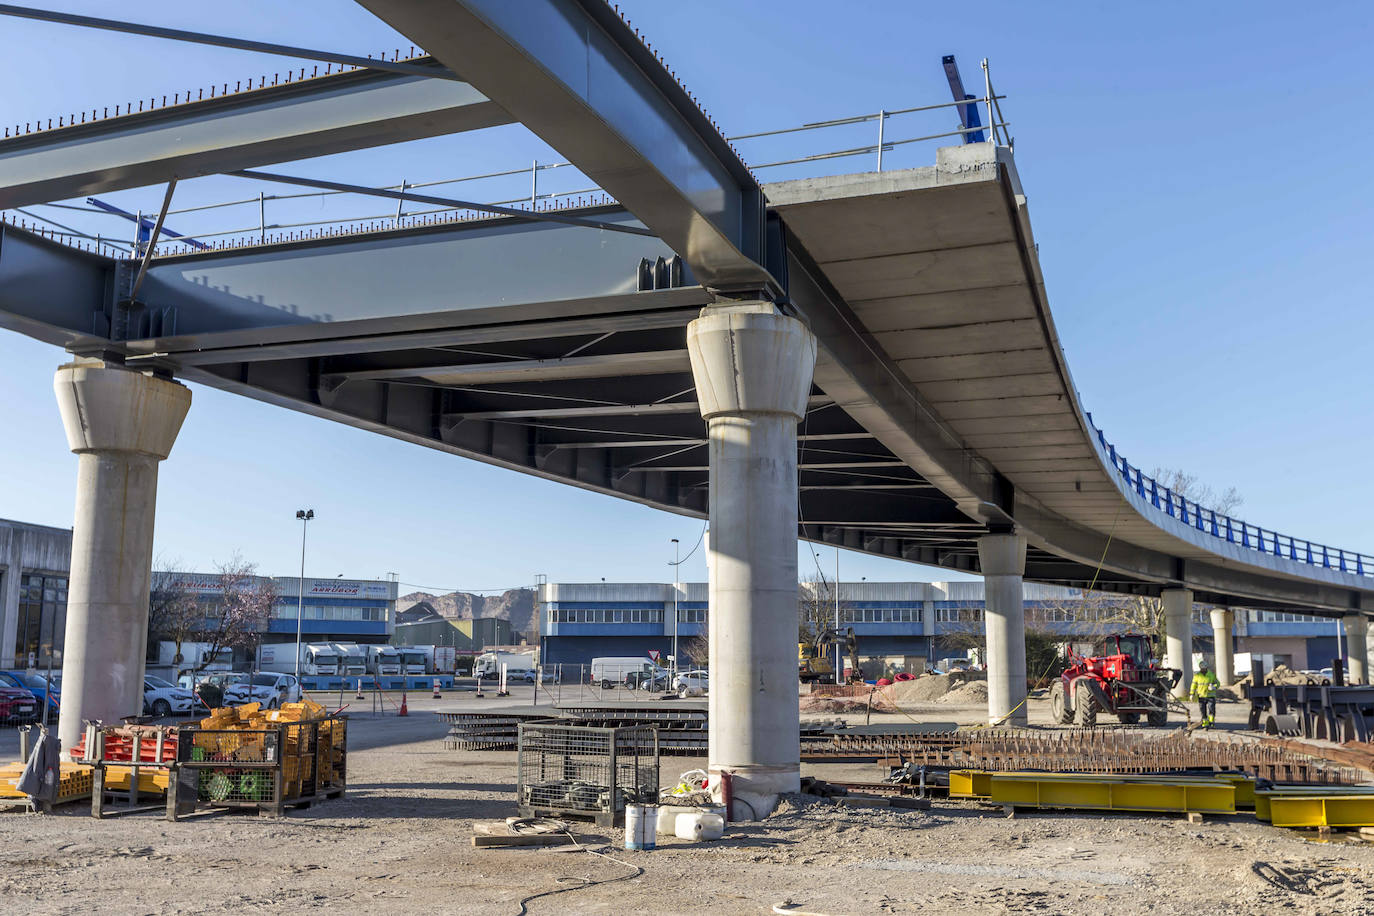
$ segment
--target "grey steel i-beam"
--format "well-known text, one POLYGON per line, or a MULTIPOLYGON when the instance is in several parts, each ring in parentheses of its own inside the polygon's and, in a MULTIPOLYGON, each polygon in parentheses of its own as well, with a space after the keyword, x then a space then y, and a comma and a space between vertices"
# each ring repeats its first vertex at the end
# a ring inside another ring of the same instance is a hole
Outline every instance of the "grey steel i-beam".
POLYGON ((684 259, 701 285, 720 291, 780 293, 779 284, 765 267, 765 199, 753 176, 689 95, 604 0, 357 0, 363 6, 458 71, 638 217, 684 259))
POLYGON ((107 117, 93 110, 87 122, 0 140, 0 210, 161 183, 174 174, 183 179, 506 124, 513 120, 505 111, 467 83, 373 71, 358 71, 295 81, 251 91, 240 92, 107 117))

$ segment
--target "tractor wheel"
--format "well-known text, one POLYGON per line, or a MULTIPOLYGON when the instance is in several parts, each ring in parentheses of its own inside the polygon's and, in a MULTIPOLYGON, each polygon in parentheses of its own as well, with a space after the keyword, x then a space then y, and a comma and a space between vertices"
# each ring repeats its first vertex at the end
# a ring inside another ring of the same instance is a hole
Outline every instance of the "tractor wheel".
POLYGON ((1134 725, 1138 723, 1140 719, 1140 713, 1136 712, 1121 712, 1116 715, 1121 723, 1127 725, 1134 725))
POLYGON ((1094 727, 1097 723, 1098 703, 1087 684, 1080 684, 1076 686, 1074 707, 1075 723, 1081 727, 1094 727))
POLYGON ((1072 712, 1067 703, 1067 699, 1062 680, 1057 680, 1050 686, 1049 700, 1052 720, 1057 724, 1066 725, 1072 723, 1072 712))
POLYGON ((1163 727, 1167 725, 1168 713, 1167 705, 1169 696, 1163 686, 1157 685, 1150 692, 1152 701, 1156 704, 1156 708, 1152 708, 1146 715, 1147 724, 1152 727, 1163 727))

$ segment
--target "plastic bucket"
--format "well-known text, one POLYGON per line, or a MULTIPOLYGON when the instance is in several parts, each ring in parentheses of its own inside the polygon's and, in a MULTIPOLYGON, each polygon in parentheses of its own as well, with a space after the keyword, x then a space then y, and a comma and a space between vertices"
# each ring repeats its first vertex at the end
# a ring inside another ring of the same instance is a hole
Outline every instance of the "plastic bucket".
POLYGON ((655 806, 627 805, 625 809, 625 850, 653 850, 656 845, 657 811, 655 806))

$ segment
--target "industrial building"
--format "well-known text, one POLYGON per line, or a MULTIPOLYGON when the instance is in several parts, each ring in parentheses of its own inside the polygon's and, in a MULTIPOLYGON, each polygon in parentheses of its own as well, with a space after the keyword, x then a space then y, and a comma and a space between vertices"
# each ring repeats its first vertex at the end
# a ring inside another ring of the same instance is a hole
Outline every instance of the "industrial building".
MULTIPOLYGON (((538 595, 545 664, 587 664, 597 656, 671 656, 675 629, 684 664, 707 634, 707 583, 597 583, 545 583, 538 595)), ((859 640, 860 655, 882 667, 917 672, 939 659, 964 654, 956 639, 940 639, 982 631, 986 588, 981 580, 954 582, 856 582, 839 584, 839 629, 853 628, 859 640)), ((1250 656, 1258 657, 1270 669, 1279 663, 1297 669, 1326 667, 1337 654, 1338 631, 1344 656, 1345 638, 1339 620, 1296 613, 1237 609, 1234 614, 1233 645, 1243 672, 1250 656)), ((1066 643, 1085 643, 1105 632, 1120 632, 1124 627, 1123 596, 1088 594, 1078 589, 1024 582, 1022 589, 1027 627, 1061 635, 1066 643)), ((835 594, 829 582, 801 582, 798 589, 802 624, 814 620, 827 627, 835 626, 835 594)), ((1200 605, 1193 609, 1195 650, 1208 655, 1214 650, 1209 610, 1200 605)), ((691 664, 703 664, 706 659, 690 658, 691 664)))
MULTIPOLYGON (((72 530, 0 519, 0 668, 47 667, 50 655, 53 667, 61 667, 72 538, 72 530)), ((295 641, 298 604, 303 608, 301 632, 306 641, 382 643, 389 642, 394 626, 397 586, 396 582, 342 578, 306 579, 302 596, 298 577, 253 577, 259 582, 270 584, 277 596, 273 612, 259 635, 263 644, 295 641)), ((170 580, 206 602, 222 589, 219 573, 174 572, 152 574, 153 588, 170 580)), ((247 660, 247 648, 240 650, 247 660)))
POLYGON ((502 618, 484 617, 473 619, 458 619, 434 615, 422 620, 396 623, 390 641, 395 645, 453 647, 459 655, 480 653, 489 647, 509 645, 514 642, 510 621, 502 618))

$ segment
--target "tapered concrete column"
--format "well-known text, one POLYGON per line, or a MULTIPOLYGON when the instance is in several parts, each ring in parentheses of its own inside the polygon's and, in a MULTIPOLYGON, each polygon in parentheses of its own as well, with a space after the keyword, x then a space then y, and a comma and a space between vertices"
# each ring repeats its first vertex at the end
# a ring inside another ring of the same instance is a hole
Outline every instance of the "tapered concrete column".
POLYGON ((1193 671, 1192 664, 1193 645, 1192 640, 1192 622, 1193 592, 1188 589, 1165 589, 1161 595, 1166 634, 1165 647, 1165 667, 1181 670, 1183 674, 1173 692, 1175 696, 1186 697, 1190 688, 1193 671))
POLYGON ((1231 609, 1213 607, 1210 612, 1215 649, 1215 672, 1222 686, 1234 684, 1235 678, 1233 645, 1234 613, 1231 609))
MULTIPOLYGON (((745 799, 759 817, 771 812, 779 793, 798 791, 800 766, 797 652, 797 424, 805 412, 816 354, 815 338, 801 322, 778 314, 769 303, 706 308, 687 328, 687 341, 701 413, 708 423, 709 473, 709 642, 711 677, 709 696, 709 773, 718 798, 721 772, 731 773, 734 797, 745 799)), ((736 817, 748 816, 747 806, 738 805, 736 817)))
POLYGON ((109 723, 141 713, 158 462, 167 457, 191 403, 191 392, 182 385, 94 360, 80 360, 57 369, 54 387, 70 447, 79 457, 65 638, 59 735, 65 754, 82 736, 85 719, 99 719, 109 723))
POLYGON ((1347 675, 1347 684, 1369 684, 1368 651, 1367 645, 1368 631, 1368 618, 1361 614, 1345 615, 1343 620, 1347 643, 1348 668, 1347 675))
POLYGON ((1027 543, 1023 537, 1011 534, 990 534, 982 537, 978 545, 980 565, 985 582, 985 614, 987 653, 988 716, 990 725, 1027 725, 1027 684, 1024 624, 1023 581, 1027 543))

